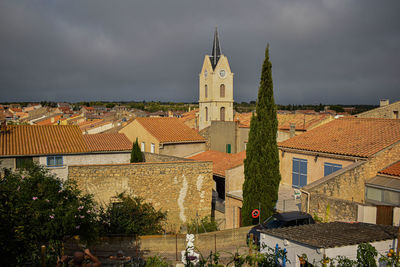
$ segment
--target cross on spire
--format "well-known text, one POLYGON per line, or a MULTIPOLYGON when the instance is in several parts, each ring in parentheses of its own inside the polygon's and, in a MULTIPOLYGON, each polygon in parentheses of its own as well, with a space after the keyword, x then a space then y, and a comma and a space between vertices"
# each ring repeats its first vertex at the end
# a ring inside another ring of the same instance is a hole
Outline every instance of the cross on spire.
POLYGON ((213 47, 211 57, 211 63, 214 70, 217 64, 221 54, 221 50, 218 35, 217 28, 216 26, 214 36, 213 47))

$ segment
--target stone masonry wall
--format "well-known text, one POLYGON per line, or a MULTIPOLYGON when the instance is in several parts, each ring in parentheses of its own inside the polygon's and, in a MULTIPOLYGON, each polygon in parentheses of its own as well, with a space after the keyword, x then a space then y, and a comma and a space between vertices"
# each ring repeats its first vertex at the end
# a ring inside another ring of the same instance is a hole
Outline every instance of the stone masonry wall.
POLYGON ((400 101, 398 101, 386 106, 380 107, 361 113, 356 115, 356 117, 365 118, 381 118, 396 119, 396 113, 397 115, 397 119, 399 119, 400 113, 400 101))
MULTIPOLYGON (((355 202, 365 203, 365 181, 376 176, 378 172, 391 164, 398 161, 400 153, 400 141, 376 154, 366 161, 362 161, 356 162, 349 166, 316 181, 302 188, 306 191, 311 193, 310 206, 310 213, 313 208, 320 206, 317 210, 321 209, 326 210, 326 205, 324 208, 322 202, 320 202, 321 197, 313 197, 318 195, 322 195, 328 198, 333 199, 355 202)), ((307 204, 306 200, 307 198, 306 194, 302 194, 302 209, 305 210, 307 204)), ((348 216, 346 211, 343 208, 343 214, 337 216, 345 218, 346 216, 350 221, 355 215, 348 216)), ((341 210, 339 205, 338 212, 341 210)))
MULTIPOLYGON (((312 216, 316 215, 324 221, 357 221, 357 212, 359 203, 345 200, 328 197, 324 195, 318 194, 311 194, 310 208, 309 212, 312 216)), ((302 207, 306 207, 306 197, 302 198, 302 207)))
POLYGON ((199 132, 200 135, 206 139, 206 151, 211 149, 210 131, 210 127, 207 127, 205 128, 200 131, 199 132))
POLYGON ((197 216, 202 217, 211 215, 211 198, 213 184, 212 173, 212 162, 185 161, 177 162, 149 163, 116 164, 112 165, 91 165, 69 166, 69 179, 77 181, 78 187, 85 193, 93 194, 96 201, 104 206, 110 203, 110 199, 118 193, 125 192, 134 196, 142 197, 146 201, 152 203, 156 210, 160 209, 167 212, 166 230, 170 232, 176 232, 180 230, 181 226, 195 218, 197 216))

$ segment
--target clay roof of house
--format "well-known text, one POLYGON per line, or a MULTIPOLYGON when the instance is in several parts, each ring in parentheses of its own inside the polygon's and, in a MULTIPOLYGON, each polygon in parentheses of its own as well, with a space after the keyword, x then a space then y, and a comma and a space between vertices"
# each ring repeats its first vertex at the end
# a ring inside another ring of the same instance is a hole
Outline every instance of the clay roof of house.
POLYGON ((66 126, 56 125, 47 125, 43 126, 37 125, 10 125, 0 129, 0 156, 32 155, 55 154, 67 154, 85 152, 89 152, 88 147, 82 136, 82 134, 79 127, 70 125, 66 126))
POLYGON ((196 117, 196 113, 199 112, 199 109, 195 109, 188 112, 184 113, 183 113, 181 118, 178 119, 183 122, 184 122, 188 120, 195 119, 196 117))
MULTIPOLYGON (((284 131, 290 129, 290 124, 293 123, 296 125, 296 130, 301 130, 305 131, 315 127, 325 121, 328 121, 333 118, 328 114, 305 114, 301 113, 295 114, 291 113, 287 114, 283 113, 277 113, 278 123, 278 129, 284 131)), ((251 111, 250 113, 235 113, 235 121, 239 122, 239 127, 244 128, 249 128, 252 115, 251 111)))
POLYGON ((354 245, 357 245, 361 243, 366 243, 394 239, 397 235, 398 227, 363 223, 330 222, 332 223, 327 223, 311 224, 291 227, 287 227, 272 229, 264 229, 260 232, 273 236, 320 248, 329 248, 354 245))
POLYGON ((28 117, 30 115, 26 112, 16 112, 16 114, 14 114, 20 118, 20 119, 28 117))
POLYGON ((382 170, 378 173, 382 174, 394 176, 396 176, 400 177, 400 161, 397 162, 382 170))
POLYGON ((41 120, 35 123, 37 125, 53 125, 57 124, 57 121, 62 119, 62 115, 55 115, 43 120, 41 120))
POLYGON ((192 142, 204 142, 206 141, 199 133, 187 126, 182 122, 178 119, 173 117, 139 117, 135 119, 139 123, 152 135, 162 143, 169 143, 192 142))
POLYGON ((350 117, 344 117, 329 122, 311 130, 303 134, 278 143, 279 148, 290 148, 302 150, 335 154, 362 157, 369 157, 389 146, 400 141, 400 120, 392 119, 360 118, 350 117))
POLYGON ((20 112, 22 112, 22 109, 20 108, 12 107, 14 108, 9 108, 9 111, 13 113, 20 112))
POLYGON ((110 133, 106 134, 103 133, 99 134, 94 134, 82 135, 90 151, 117 151, 132 150, 132 143, 124 134, 120 133, 110 133))
POLYGON ((213 173, 225 177, 225 171, 234 167, 236 167, 243 164, 243 162, 246 157, 246 151, 243 151, 235 154, 231 154, 217 151, 209 150, 204 152, 203 152, 191 157, 188 158, 191 159, 202 161, 206 161, 205 160, 214 162, 213 163, 213 173))

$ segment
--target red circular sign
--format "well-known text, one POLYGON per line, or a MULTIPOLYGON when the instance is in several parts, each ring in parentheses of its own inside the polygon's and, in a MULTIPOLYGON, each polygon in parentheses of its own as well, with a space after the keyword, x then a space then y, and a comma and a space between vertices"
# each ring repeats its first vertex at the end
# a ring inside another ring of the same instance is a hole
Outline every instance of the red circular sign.
POLYGON ((257 209, 256 209, 252 211, 252 218, 258 218, 260 214, 260 211, 257 209))

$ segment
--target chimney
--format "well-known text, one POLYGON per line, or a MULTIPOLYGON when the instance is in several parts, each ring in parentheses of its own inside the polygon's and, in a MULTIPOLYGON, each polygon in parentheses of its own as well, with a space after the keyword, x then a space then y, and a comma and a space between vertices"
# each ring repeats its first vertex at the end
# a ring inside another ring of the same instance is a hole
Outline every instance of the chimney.
POLYGON ((295 132, 296 124, 294 123, 290 123, 289 135, 290 137, 291 138, 295 136, 295 132))
POLYGON ((381 99, 380 102, 380 107, 386 106, 389 105, 389 99, 381 99))

